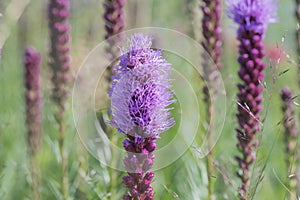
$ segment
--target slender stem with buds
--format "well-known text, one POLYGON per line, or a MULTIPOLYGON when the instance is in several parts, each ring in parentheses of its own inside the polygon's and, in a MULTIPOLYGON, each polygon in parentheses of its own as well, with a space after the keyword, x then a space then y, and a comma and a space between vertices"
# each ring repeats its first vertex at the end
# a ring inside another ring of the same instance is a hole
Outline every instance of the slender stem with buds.
MULTIPOLYGON (((201 43, 203 47, 209 55, 214 61, 213 66, 209 61, 211 60, 204 55, 203 56, 204 80, 206 80, 208 85, 203 88, 204 98, 206 105, 206 120, 209 125, 208 130, 208 136, 209 148, 211 148, 213 144, 213 131, 214 127, 212 127, 211 119, 214 115, 214 109, 212 104, 212 100, 209 93, 209 89, 213 89, 212 93, 213 92, 217 92, 213 85, 215 81, 214 72, 222 68, 221 59, 222 48, 221 50, 222 42, 222 38, 221 31, 222 33, 221 22, 221 17, 222 13, 221 10, 222 6, 221 0, 212 1, 208 0, 204 0, 202 6, 201 4, 201 9, 203 13, 202 24, 202 30, 203 40, 201 43)), ((213 182, 212 175, 214 171, 213 162, 213 150, 212 148, 207 156, 207 163, 208 185, 208 194, 207 199, 210 200, 214 199, 213 182)))
POLYGON ((62 174, 61 181, 61 185, 63 197, 64 200, 67 200, 69 195, 68 174, 68 159, 65 148, 65 122, 64 118, 65 110, 65 104, 69 94, 68 84, 71 82, 70 67, 70 57, 69 53, 70 49, 69 44, 70 36, 69 32, 70 30, 70 26, 68 23, 70 4, 69 0, 49 0, 48 10, 49 26, 50 32, 51 46, 50 55, 51 59, 49 64, 53 73, 52 74, 52 84, 53 82, 52 98, 56 105, 57 109, 54 115, 57 122, 59 126, 59 130, 60 136, 58 140, 59 144, 61 160, 61 170, 62 174))

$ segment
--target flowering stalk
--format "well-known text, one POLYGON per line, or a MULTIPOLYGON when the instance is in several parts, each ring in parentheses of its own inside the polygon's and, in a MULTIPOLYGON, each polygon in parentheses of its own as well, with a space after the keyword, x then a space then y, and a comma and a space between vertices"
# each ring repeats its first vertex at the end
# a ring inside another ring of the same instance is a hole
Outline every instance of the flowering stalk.
POLYGON ((282 106, 282 110, 284 114, 283 124, 285 128, 284 141, 285 141, 286 149, 286 163, 288 168, 289 168, 288 172, 289 176, 288 175, 289 180, 288 183, 290 192, 287 199, 291 200, 296 198, 294 197, 297 197, 296 191, 297 193, 297 184, 298 182, 296 170, 297 170, 297 163, 298 159, 297 152, 297 144, 298 132, 297 134, 298 129, 295 117, 295 109, 293 103, 293 99, 292 92, 286 87, 281 90, 281 98, 283 103, 282 106))
POLYGON ((112 117, 111 124, 124 134, 128 138, 122 143, 127 153, 127 157, 123 159, 124 165, 128 175, 123 177, 123 182, 125 186, 129 188, 129 193, 123 196, 123 200, 150 200, 154 198, 153 189, 150 185, 155 173, 149 171, 154 162, 154 151, 156 147, 156 140, 162 132, 166 131, 174 124, 174 120, 170 118, 170 114, 168 106, 173 103, 173 94, 169 92, 170 86, 169 76, 171 72, 171 65, 162 56, 160 51, 151 49, 151 38, 145 35, 139 34, 134 34, 131 39, 128 50, 122 50, 122 56, 115 76, 113 77, 112 88, 110 92, 112 117))
POLYGON ((54 86, 53 91, 52 97, 53 99, 59 107, 60 111, 57 115, 58 121, 62 120, 64 114, 65 106, 65 102, 68 96, 68 88, 65 86, 71 81, 70 70, 70 57, 69 53, 70 49, 69 44, 70 36, 69 32, 70 30, 70 26, 67 21, 69 16, 69 10, 70 4, 68 0, 50 0, 48 7, 49 27, 50 31, 51 47, 50 55, 51 59, 49 64, 53 72, 52 81, 54 86))
POLYGON ((33 47, 28 47, 25 52, 24 60, 25 70, 25 75, 24 73, 26 92, 25 91, 26 109, 26 114, 27 136, 28 142, 29 152, 31 163, 31 167, 33 195, 33 199, 35 200, 39 199, 39 175, 37 165, 35 161, 35 157, 38 151, 40 145, 41 123, 41 105, 40 82, 40 68, 41 56, 33 47))
POLYGON ((238 142, 237 147, 243 156, 236 157, 240 168, 239 172, 237 174, 243 183, 239 189, 240 199, 249 199, 249 180, 251 176, 250 171, 250 165, 255 161, 256 155, 255 149, 259 143, 255 138, 256 133, 259 131, 260 115, 262 108, 262 97, 263 87, 261 84, 264 77, 264 72, 265 64, 261 61, 265 54, 263 41, 267 25, 276 21, 276 10, 277 8, 275 2, 271 0, 241 0, 237 1, 233 0, 229 0, 228 3, 229 8, 228 13, 229 17, 233 19, 239 26, 237 33, 237 38, 240 42, 239 49, 239 56, 238 61, 240 64, 239 76, 242 81, 238 86, 239 92, 237 96, 238 98, 238 112, 237 117, 239 125, 237 129, 237 136, 238 142))
POLYGON ((62 176, 62 180, 61 182, 64 199, 68 199, 68 187, 67 164, 67 156, 64 147, 65 128, 64 119, 65 103, 68 96, 68 90, 67 85, 71 82, 70 67, 70 57, 69 53, 70 49, 69 44, 70 36, 69 32, 70 30, 70 26, 67 21, 69 16, 69 12, 70 4, 69 0, 49 0, 48 11, 49 24, 51 44, 51 48, 50 55, 51 59, 49 64, 53 73, 52 78, 53 87, 52 94, 52 98, 56 104, 58 108, 57 112, 55 113, 55 117, 59 125, 59 129, 60 135, 59 143, 61 158, 62 176))
MULTIPOLYGON (((212 85, 215 81, 214 72, 217 70, 222 68, 221 58, 222 48, 221 50, 222 42, 222 30, 221 26, 222 4, 221 0, 217 0, 213 1, 209 0, 204 0, 202 6, 201 4, 201 9, 203 14, 202 23, 202 29, 203 41, 201 42, 202 46, 209 55, 214 61, 213 65, 209 62, 210 60, 203 56, 203 64, 205 80, 209 82, 208 84, 212 85)), ((213 199, 213 185, 212 181, 213 167, 213 151, 211 150, 208 155, 207 159, 208 183, 208 200, 213 199)), ((208 88, 206 85, 203 89, 204 96, 204 100, 207 105, 207 120, 208 124, 211 124, 210 121, 213 114, 213 108, 209 94, 208 88)), ((211 131, 208 133, 209 141, 209 146, 212 147, 213 139, 211 131)), ((213 127, 210 127, 209 130, 213 130, 213 127)))

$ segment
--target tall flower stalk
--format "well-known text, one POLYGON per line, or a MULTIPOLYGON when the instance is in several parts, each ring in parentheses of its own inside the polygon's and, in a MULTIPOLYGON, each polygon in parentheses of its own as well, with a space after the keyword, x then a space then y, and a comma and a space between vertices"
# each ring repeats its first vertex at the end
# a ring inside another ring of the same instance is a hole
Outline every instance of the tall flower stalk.
POLYGON ((150 200, 154 198, 153 189, 150 184, 154 177, 154 173, 149 171, 154 161, 154 151, 156 147, 156 140, 161 133, 169 129, 174 123, 173 118, 170 118, 170 114, 168 106, 173 103, 173 94, 169 91, 170 87, 170 81, 169 76, 171 72, 171 65, 162 56, 160 51, 151 49, 151 38, 145 35, 139 34, 134 34, 130 40, 129 49, 123 49, 121 59, 115 76, 113 77, 112 88, 110 92, 112 117, 111 124, 124 134, 128 138, 122 142, 128 156, 124 158, 123 162, 128 175, 123 177, 123 183, 130 191, 122 197, 125 200, 150 200))
POLYGON ((29 152, 31 163, 32 186, 33 190, 33 199, 36 200, 40 199, 39 190, 39 172, 36 161, 36 155, 38 151, 40 145, 41 125, 41 103, 40 80, 40 68, 41 56, 33 47, 28 47, 25 52, 24 60, 25 72, 24 76, 26 92, 25 91, 26 111, 26 116, 27 136, 29 152))
POLYGON ((59 143, 61 159, 62 180, 61 181, 63 197, 66 199, 68 198, 68 180, 67 167, 68 165, 66 152, 64 148, 65 128, 64 116, 65 110, 65 103, 68 96, 69 90, 67 85, 71 82, 70 67, 70 57, 69 53, 70 49, 69 44, 70 36, 69 32, 70 30, 70 26, 68 23, 70 3, 69 0, 49 0, 48 11, 49 24, 51 44, 50 57, 50 62, 49 64, 52 71, 53 72, 52 77, 53 88, 52 93, 52 99, 56 104, 58 109, 56 110, 55 117, 59 125, 59 130, 60 134, 59 143))
POLYGON ((292 93, 289 88, 286 87, 281 90, 282 108, 282 110, 284 114, 283 124, 285 129, 284 139, 286 148, 286 162, 288 169, 288 186, 289 191, 287 194, 287 199, 290 200, 295 199, 296 196, 297 198, 297 186, 298 182, 297 171, 297 166, 298 158, 297 151, 298 129, 295 113, 295 108, 293 102, 293 98, 292 93))
MULTIPOLYGON (((203 55, 203 60, 204 78, 208 83, 209 85, 213 85, 216 80, 214 75, 216 71, 222 68, 221 58, 222 50, 221 48, 222 44, 222 29, 221 25, 222 7, 222 1, 220 0, 210 1, 212 0, 205 0, 202 2, 201 9, 203 14, 202 23, 202 31, 203 39, 201 43, 206 52, 214 61, 214 65, 211 65, 211 62, 203 55)), ((208 199, 214 199, 213 194, 213 181, 212 177, 213 173, 213 150, 211 150, 207 156, 208 186, 208 199)), ((203 89, 204 96, 204 100, 206 104, 207 121, 209 125, 213 114, 213 108, 209 94, 208 87, 206 85, 203 89)), ((209 127, 209 131, 208 135, 209 139, 209 147, 211 147, 213 142, 212 131, 214 127, 209 127)))
POLYGON ((242 184, 239 190, 240 199, 244 200, 249 199, 249 180, 251 176, 250 171, 250 165, 256 160, 256 151, 255 149, 259 143, 255 138, 260 129, 260 113, 262 109, 262 96, 263 88, 262 84, 264 77, 264 71, 265 65, 262 60, 265 54, 263 41, 268 24, 273 23, 277 20, 276 13, 277 8, 275 0, 267 0, 263 1, 259 0, 228 0, 228 16, 232 19, 239 25, 237 33, 237 39, 240 41, 238 62, 240 63, 240 69, 238 74, 242 82, 237 85, 239 90, 237 97, 238 97, 238 112, 237 117, 239 125, 237 129, 237 136, 238 142, 237 147, 242 155, 236 157, 240 169, 237 174, 241 180, 242 184))

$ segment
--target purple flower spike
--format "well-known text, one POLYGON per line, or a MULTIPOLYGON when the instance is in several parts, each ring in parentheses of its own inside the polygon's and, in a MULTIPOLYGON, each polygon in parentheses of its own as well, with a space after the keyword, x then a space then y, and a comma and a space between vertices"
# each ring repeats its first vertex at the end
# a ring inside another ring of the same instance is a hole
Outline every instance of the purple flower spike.
POLYGON ((295 107, 293 101, 293 96, 291 90, 286 87, 281 90, 282 108, 282 110, 284 114, 283 124, 285 129, 284 139, 286 147, 286 162, 288 170, 288 174, 289 178, 288 183, 289 191, 287 199, 291 200, 296 198, 297 194, 298 177, 297 170, 298 158, 297 149, 298 127, 297 120, 294 118, 296 117, 295 112, 295 107))
POLYGON ((265 33, 268 24, 276 21, 276 8, 277 10, 276 1, 268 0, 264 1, 258 0, 229 0, 228 3, 229 7, 228 12, 229 17, 233 19, 239 26, 237 39, 240 41, 238 62, 240 63, 240 69, 238 74, 243 83, 238 84, 239 93, 238 94, 238 112, 237 116, 239 125, 240 126, 237 130, 237 135, 238 141, 237 148, 242 154, 242 156, 237 158, 238 163, 241 170, 238 175, 242 182, 242 185, 239 189, 240 199, 248 199, 249 180, 251 175, 249 170, 250 166, 254 161, 256 156, 255 149, 259 142, 255 140, 255 135, 259 130, 260 116, 260 112, 262 109, 262 96, 263 88, 262 83, 264 76, 263 70, 266 65, 261 61, 265 54, 263 40, 265 33))
POLYGON ((52 97, 59 107, 60 111, 57 116, 60 121, 63 117, 63 113, 65 108, 65 101, 68 96, 68 88, 65 86, 71 82, 70 67, 70 61, 71 59, 69 53, 70 49, 69 44, 70 36, 69 32, 70 30, 70 26, 67 21, 69 16, 69 11, 70 5, 69 0, 50 0, 48 7, 49 27, 50 31, 51 47, 50 55, 51 59, 49 64, 53 72, 52 81, 54 86, 53 90, 52 97))
POLYGON ((155 142, 161 133, 169 129, 174 124, 174 120, 170 116, 170 108, 166 108, 175 101, 170 99, 174 96, 169 90, 171 86, 169 76, 171 72, 171 65, 162 56, 160 51, 151 49, 151 38, 145 35, 139 34, 134 34, 130 40, 128 49, 123 49, 119 65, 117 68, 117 73, 114 77, 111 92, 110 90, 112 119, 111 124, 128 137, 122 144, 127 152, 127 156, 123 162, 128 175, 123 177, 123 182, 125 186, 129 188, 129 193, 123 196, 123 200, 130 199, 137 199, 150 200, 154 198, 153 189, 150 184, 154 177, 154 172, 148 172, 152 166, 154 158, 155 142))
POLYGON ((28 142, 29 146, 30 154, 35 155, 38 149, 40 143, 41 121, 41 105, 40 82, 40 68, 41 56, 33 47, 28 47, 25 52, 24 62, 25 68, 25 83, 26 91, 25 95, 26 103, 26 122, 28 134, 28 142))
POLYGON ((69 44, 70 36, 69 32, 71 27, 68 23, 70 4, 70 0, 49 0, 48 11, 49 26, 50 32, 51 45, 50 56, 50 60, 49 64, 52 71, 52 81, 53 87, 52 94, 52 98, 56 105, 57 109, 54 115, 59 127, 60 136, 59 141, 59 145, 61 160, 61 171, 62 169, 61 186, 63 195, 63 199, 68 199, 69 193, 68 176, 67 171, 68 163, 68 159, 67 154, 64 148, 65 128, 64 116, 65 110, 65 103, 69 95, 69 90, 68 86, 72 79, 70 72, 70 62, 71 58, 69 54, 70 48, 69 44))

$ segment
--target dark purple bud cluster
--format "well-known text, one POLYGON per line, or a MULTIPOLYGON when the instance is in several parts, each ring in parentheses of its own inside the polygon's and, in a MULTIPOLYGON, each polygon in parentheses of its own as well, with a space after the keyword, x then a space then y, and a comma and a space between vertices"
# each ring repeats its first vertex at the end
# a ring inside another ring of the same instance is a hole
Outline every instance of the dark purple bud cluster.
POLYGON ((284 114, 283 123, 285 130, 284 138, 286 149, 286 162, 288 170, 289 182, 288 180, 289 192, 287 200, 288 199, 294 199, 295 195, 296 196, 298 182, 297 171, 298 158, 297 151, 298 126, 296 119, 295 108, 293 101, 293 96, 291 90, 286 87, 281 90, 282 108, 282 110, 284 114))
POLYGON ((61 119, 65 108, 64 107, 65 101, 69 94, 68 93, 67 85, 71 82, 72 78, 70 72, 70 61, 71 59, 69 53, 70 49, 69 44, 70 36, 69 32, 70 30, 70 26, 67 21, 69 16, 69 12, 70 4, 69 0, 50 0, 48 7, 49 26, 50 32, 51 46, 50 55, 51 59, 49 63, 53 73, 52 78, 52 82, 54 86, 52 94, 52 97, 59 107, 60 112, 58 117, 61 119))
POLYGON ((206 104, 206 109, 207 116, 206 114, 207 123, 210 124, 211 117, 214 111, 212 105, 211 98, 209 92, 209 88, 213 90, 214 94, 219 89, 215 86, 218 81, 219 83, 219 76, 215 72, 222 68, 221 58, 222 50, 222 29, 221 25, 222 9, 222 1, 220 0, 210 1, 212 0, 204 0, 202 3, 201 8, 203 16, 202 19, 202 33, 203 39, 201 44, 205 51, 202 56, 203 71, 204 77, 203 77, 207 84, 203 88, 204 99, 203 99, 206 104), (212 58, 213 63, 210 62, 212 58))
POLYGON ((123 181, 124 185, 130 189, 128 194, 124 195, 122 199, 135 199, 137 200, 144 199, 150 200, 154 198, 153 189, 150 185, 154 177, 154 172, 149 171, 153 164, 155 155, 154 157, 153 151, 156 149, 155 139, 151 138, 139 138, 127 135, 128 139, 123 142, 124 147, 127 152, 127 157, 123 160, 125 168, 129 175, 123 177, 123 181))
MULTIPOLYGON (((106 0, 104 4, 105 14, 104 12, 105 26, 106 32, 105 39, 111 38, 110 37, 120 33, 124 30, 125 26, 125 15, 123 9, 123 8, 125 4, 125 0, 106 0)), ((108 40, 109 44, 107 48, 106 48, 108 59, 112 61, 116 58, 118 52, 118 48, 116 44, 122 39, 120 34, 112 39, 108 40)))
POLYGON ((40 81, 40 68, 41 56, 33 47, 28 47, 25 52, 24 62, 25 68, 25 84, 26 90, 25 94, 26 106, 26 121, 28 136, 29 150, 32 155, 36 154, 40 143, 41 121, 41 104, 40 81))
MULTIPOLYGON (((202 6, 201 4, 202 13, 203 11, 202 26, 202 32, 204 39, 201 43, 203 47, 213 60, 215 65, 216 65, 217 69, 221 69, 222 67, 222 63, 220 62, 222 51, 221 47, 222 45, 222 29, 221 25, 222 9, 222 1, 220 0, 210 1, 212 0, 204 0, 202 6)), ((206 67, 212 68, 214 69, 210 69, 210 73, 212 73, 212 71, 216 70, 214 66, 203 66, 206 67)))

